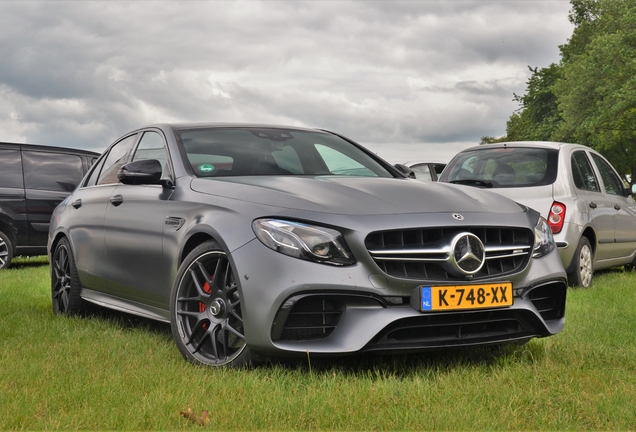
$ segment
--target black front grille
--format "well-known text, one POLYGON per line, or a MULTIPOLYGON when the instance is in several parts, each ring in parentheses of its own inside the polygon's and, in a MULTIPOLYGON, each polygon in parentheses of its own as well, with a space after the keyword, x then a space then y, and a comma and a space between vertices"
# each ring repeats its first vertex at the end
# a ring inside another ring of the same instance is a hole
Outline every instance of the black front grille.
POLYGON ((450 273, 444 263, 449 254, 443 250, 457 234, 469 232, 479 237, 486 251, 486 260, 480 271, 474 275, 475 279, 515 273, 523 270, 529 261, 534 245, 534 231, 524 228, 506 228, 478 227, 462 228, 452 227, 450 228, 435 228, 396 230, 370 233, 366 238, 365 245, 375 262, 384 273, 394 277, 425 280, 463 280, 466 276, 450 273))
POLYGON ((272 336, 274 340, 298 341, 305 340, 313 340, 325 338, 333 332, 338 324, 345 309, 345 304, 334 298, 322 295, 311 295, 296 299, 283 307, 277 316, 274 325, 274 330, 272 336))
POLYGON ((533 289, 528 293, 528 297, 545 321, 549 321, 561 319, 564 315, 565 311, 567 285, 563 282, 555 282, 537 287, 533 289))
POLYGON ((538 336, 546 336, 538 330, 543 328, 536 315, 530 311, 522 310, 494 310, 478 312, 456 312, 449 314, 435 314, 406 318, 396 321, 386 328, 369 344, 364 348, 368 351, 399 350, 437 348, 518 340, 538 336))

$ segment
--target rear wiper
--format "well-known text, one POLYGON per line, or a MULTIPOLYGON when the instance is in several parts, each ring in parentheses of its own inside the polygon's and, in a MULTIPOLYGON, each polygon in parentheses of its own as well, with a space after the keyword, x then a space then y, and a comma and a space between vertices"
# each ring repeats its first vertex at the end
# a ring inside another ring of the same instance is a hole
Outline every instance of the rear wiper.
POLYGON ((456 180, 450 181, 450 183, 455 184, 465 185, 478 186, 483 186, 487 188, 491 188, 493 185, 493 183, 489 181, 485 180, 473 179, 459 179, 461 180, 456 180))

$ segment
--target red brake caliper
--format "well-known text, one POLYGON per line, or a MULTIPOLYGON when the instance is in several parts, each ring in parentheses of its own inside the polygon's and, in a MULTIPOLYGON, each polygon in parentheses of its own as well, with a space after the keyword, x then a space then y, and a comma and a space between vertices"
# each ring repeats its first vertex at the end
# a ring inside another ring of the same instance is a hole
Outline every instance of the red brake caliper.
MULTIPOLYGON (((210 294, 212 290, 208 282, 206 281, 203 286, 202 288, 205 293, 210 294)), ((199 305, 199 312, 204 312, 206 308, 206 305, 202 302, 200 302, 199 305)))
MULTIPOLYGON (((212 290, 208 282, 206 281, 202 287, 203 291, 209 294, 213 291, 212 290)), ((206 310, 206 307, 205 303, 201 302, 199 304, 199 312, 202 313, 206 310)), ((206 332, 208 328, 208 323, 203 323, 202 327, 206 332)))

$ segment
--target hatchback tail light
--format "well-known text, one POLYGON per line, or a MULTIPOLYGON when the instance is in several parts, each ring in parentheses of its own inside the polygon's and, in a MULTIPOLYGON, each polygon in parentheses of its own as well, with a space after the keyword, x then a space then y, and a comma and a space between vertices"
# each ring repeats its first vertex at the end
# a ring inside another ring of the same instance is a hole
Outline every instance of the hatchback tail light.
POLYGON ((566 210, 566 206, 560 202, 554 201, 551 207, 548 218, 548 223, 552 230, 553 234, 556 234, 562 231, 566 210))

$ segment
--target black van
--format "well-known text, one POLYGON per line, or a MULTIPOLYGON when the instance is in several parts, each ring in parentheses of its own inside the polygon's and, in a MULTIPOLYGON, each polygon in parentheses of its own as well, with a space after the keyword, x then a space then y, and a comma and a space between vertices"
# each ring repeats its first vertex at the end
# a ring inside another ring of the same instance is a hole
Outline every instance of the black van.
POLYGON ((0 142, 0 269, 8 267, 14 255, 45 255, 50 217, 55 207, 74 190, 92 164, 98 157, 100 153, 66 148, 0 142))

